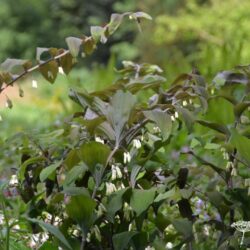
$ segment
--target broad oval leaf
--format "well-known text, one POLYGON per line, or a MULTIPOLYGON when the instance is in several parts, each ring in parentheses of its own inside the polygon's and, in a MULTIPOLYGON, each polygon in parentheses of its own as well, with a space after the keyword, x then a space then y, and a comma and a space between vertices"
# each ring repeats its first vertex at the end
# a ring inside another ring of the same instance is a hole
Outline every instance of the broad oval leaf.
POLYGON ((93 142, 89 142, 82 145, 78 151, 78 155, 80 159, 84 162, 92 173, 94 173, 95 169, 95 167, 99 164, 105 166, 109 155, 111 151, 109 147, 106 145, 98 142, 92 141, 93 142))
POLYGON ((133 189, 132 192, 132 194, 130 202, 130 205, 134 211, 135 211, 137 216, 140 216, 144 211, 148 209, 149 206, 153 203, 155 195, 155 189, 152 188, 148 190, 133 189))
POLYGON ((75 195, 77 196, 73 196, 70 198, 70 202, 66 205, 66 211, 70 218, 74 219, 79 225, 86 234, 93 221, 94 217, 93 218, 95 208, 96 206, 96 202, 91 198, 85 195, 75 195))
POLYGON ((71 54, 74 58, 77 57, 80 51, 80 48, 83 42, 83 40, 79 38, 73 37, 67 37, 66 40, 67 45, 71 54))
POLYGON ((53 175, 58 167, 62 164, 62 160, 59 161, 43 169, 40 174, 40 178, 41 182, 45 181, 46 179, 51 177, 51 175, 53 175))
POLYGON ((127 231, 129 232, 124 232, 117 234, 114 235, 113 238, 114 249, 117 250, 122 250, 127 249, 130 241, 131 241, 132 237, 136 235, 137 234, 139 233, 137 232, 127 231))
POLYGON ((143 112, 146 117, 151 120, 155 122, 158 127, 160 128, 162 135, 163 139, 166 140, 167 140, 170 134, 171 134, 172 124, 171 116, 165 111, 163 111, 159 109, 156 110, 146 111, 143 112))

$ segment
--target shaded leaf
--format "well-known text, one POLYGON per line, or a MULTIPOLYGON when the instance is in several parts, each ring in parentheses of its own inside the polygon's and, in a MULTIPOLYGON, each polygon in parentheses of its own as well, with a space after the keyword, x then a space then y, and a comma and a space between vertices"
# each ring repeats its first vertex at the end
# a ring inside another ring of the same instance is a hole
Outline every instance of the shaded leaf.
POLYGON ((39 66, 39 70, 45 79, 51 83, 55 83, 54 82, 56 79, 58 72, 58 63, 55 61, 53 60, 45 64, 39 66))
POLYGON ((69 74, 69 73, 71 70, 73 66, 73 58, 71 54, 69 53, 64 56, 60 58, 60 64, 63 69, 63 71, 66 75, 69 74))
POLYGON ((184 236, 184 239, 189 240, 191 238, 192 238, 193 233, 192 232, 192 222, 185 218, 186 219, 177 219, 172 222, 172 223, 176 230, 184 236))
POLYGON ((132 231, 128 232, 124 232, 117 234, 114 235, 113 238, 114 249, 117 250, 123 250, 128 248, 129 244, 129 243, 131 240, 133 236, 137 234, 137 232, 133 232, 132 231))
POLYGON ((118 211, 122 208, 123 204, 123 196, 128 189, 129 188, 125 188, 117 191, 111 194, 108 198, 108 202, 106 207, 107 209, 107 215, 111 222, 114 222, 114 217, 117 211, 118 211))
POLYGON ((38 225, 40 226, 53 235, 62 243, 63 243, 63 245, 69 249, 72 249, 70 245, 63 234, 62 234, 58 228, 50 224, 48 224, 40 220, 29 218, 28 219, 28 220, 34 223, 40 224, 38 225))
POLYGON ((171 133, 172 125, 172 123, 170 115, 168 115, 166 111, 158 110, 153 110, 151 111, 145 111, 143 112, 146 117, 151 120, 155 122, 158 127, 160 128, 162 135, 163 139, 166 141, 171 133))
POLYGON ((81 160, 86 164, 91 172, 94 173, 96 166, 99 164, 103 166, 107 165, 106 164, 106 162, 111 151, 109 147, 108 146, 98 142, 92 141, 93 142, 89 142, 82 145, 78 151, 78 155, 81 160))
POLYGON ((249 139, 246 137, 239 134, 236 130, 232 130, 232 135, 230 139, 231 144, 236 148, 241 157, 246 161, 249 166, 250 164, 250 155, 249 151, 250 147, 250 139, 249 139))
POLYGON ((80 164, 76 166, 74 166, 68 173, 67 171, 66 177, 63 184, 65 185, 63 186, 68 186, 72 184, 73 183, 84 174, 87 169, 87 166, 84 164, 80 164))
POLYGON ((95 208, 96 206, 96 202, 91 198, 85 195, 75 195, 77 196, 73 196, 70 198, 70 202, 66 205, 66 211, 70 218, 74 219, 79 225, 85 233, 87 232, 93 221, 93 217, 95 208))
POLYGON ((204 126, 212 129, 219 132, 224 134, 226 135, 230 135, 230 132, 227 127, 221 124, 216 123, 208 121, 202 120, 196 120, 196 122, 204 126))
POLYGON ((40 174, 40 178, 41 182, 45 181, 47 178, 51 178, 50 177, 54 172, 55 174, 56 169, 62 164, 62 160, 59 161, 43 169, 40 174))
POLYGON ((130 202, 130 205, 134 211, 135 211, 137 216, 140 216, 144 211, 148 209, 149 206, 153 203, 155 195, 155 189, 151 188, 153 189, 146 190, 134 189, 132 190, 132 194, 130 202))

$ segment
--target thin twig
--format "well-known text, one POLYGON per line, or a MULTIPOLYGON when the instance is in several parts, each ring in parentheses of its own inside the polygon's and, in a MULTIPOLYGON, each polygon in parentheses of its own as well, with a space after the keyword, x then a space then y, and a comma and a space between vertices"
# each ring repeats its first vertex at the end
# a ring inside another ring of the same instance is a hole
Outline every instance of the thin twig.
POLYGON ((10 86, 13 86, 14 83, 22 78, 28 74, 38 69, 39 69, 39 67, 43 66, 54 60, 57 60, 67 55, 68 53, 69 55, 69 50, 65 50, 64 52, 43 62, 39 64, 38 64, 31 68, 25 71, 9 82, 4 85, 0 90, 0 94, 7 88, 10 86))

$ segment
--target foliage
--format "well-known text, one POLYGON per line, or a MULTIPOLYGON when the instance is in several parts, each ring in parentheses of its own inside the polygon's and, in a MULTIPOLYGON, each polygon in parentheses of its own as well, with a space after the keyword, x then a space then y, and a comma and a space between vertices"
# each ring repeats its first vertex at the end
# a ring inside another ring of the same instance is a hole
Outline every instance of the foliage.
POLYGON ((169 76, 173 77, 174 74, 183 72, 183 70, 188 71, 195 67, 211 79, 218 70, 229 69, 238 64, 244 64, 248 63, 250 59, 249 50, 249 34, 248 29, 250 21, 248 11, 250 4, 248 0, 244 0, 240 2, 233 0, 223 1, 209 0, 197 1, 199 0, 183 1, 159 1, 159 4, 154 4, 144 8, 144 11, 148 11, 152 14, 151 9, 162 8, 158 12, 154 25, 147 27, 146 31, 148 39, 146 43, 139 36, 139 41, 141 50, 140 54, 145 61, 152 61, 165 67, 169 76), (149 53, 143 53, 146 49, 149 53))
MULTIPOLYGON (((101 90, 89 92, 83 89, 70 89, 69 98, 80 107, 58 127, 42 133, 38 131, 22 132, 7 140, 1 153, 11 153, 19 160, 13 170, 15 172, 10 181, 1 185, 1 214, 2 220, 0 233, 2 248, 9 249, 13 246, 23 249, 30 247, 41 249, 118 249, 167 249, 240 249, 241 237, 232 226, 235 221, 250 221, 249 186, 249 169, 250 160, 248 152, 250 147, 249 121, 249 84, 250 70, 249 66, 239 66, 232 70, 219 72, 210 84, 197 72, 180 74, 167 90, 163 87, 166 80, 160 67, 146 63, 139 64, 124 60, 123 67, 117 70, 119 77, 113 84, 101 90), (33 236, 33 246, 29 241, 33 236)), ((85 54, 91 52, 97 41, 106 42, 107 30, 111 33, 120 25, 122 15, 113 15, 108 25, 104 27, 92 26, 91 37, 82 39, 69 37, 67 41, 69 50, 55 55, 56 50, 47 48, 52 57, 44 63, 40 61, 37 67, 46 79, 54 81, 60 64, 66 73, 69 69, 67 57, 73 57, 78 54, 83 41, 85 54)), ((146 13, 139 12, 127 14, 133 19, 150 18, 146 13)), ((14 60, 4 64, 8 68, 21 62, 14 60)), ((246 233, 242 246, 249 247, 249 238, 246 233)), ((38 56, 44 50, 38 49, 38 56)))

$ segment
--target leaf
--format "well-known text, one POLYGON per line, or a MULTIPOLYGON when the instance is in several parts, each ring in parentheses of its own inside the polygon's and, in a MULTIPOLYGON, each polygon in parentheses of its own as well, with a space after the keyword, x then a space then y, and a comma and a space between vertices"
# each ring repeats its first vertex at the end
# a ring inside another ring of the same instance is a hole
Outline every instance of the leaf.
POLYGON ((73 183, 84 174, 87 169, 87 166, 84 164, 80 164, 78 165, 73 167, 70 171, 66 173, 66 177, 63 184, 64 186, 68 186, 72 184, 73 183))
POLYGON ((1 64, 1 68, 5 71, 11 72, 14 67, 18 66, 22 66, 29 60, 14 59, 8 58, 1 64))
POLYGON ((65 246, 69 249, 72 249, 65 237, 60 231, 58 228, 50 224, 48 224, 40 220, 35 219, 31 218, 26 218, 30 221, 34 223, 36 223, 44 229, 53 235, 65 246))
POLYGON ((221 71, 223 72, 219 72, 213 80, 214 84, 219 87, 224 85, 225 83, 229 84, 238 83, 243 84, 245 85, 249 83, 249 81, 248 77, 244 74, 231 71, 221 71))
POLYGON ((138 233, 137 232, 127 231, 129 232, 124 232, 117 234, 114 235, 113 238, 114 249, 117 250, 122 250, 127 249, 132 238, 134 236, 138 233))
POLYGON ((11 100, 10 101, 9 97, 6 96, 6 106, 10 109, 14 108, 13 107, 13 104, 11 100))
POLYGON ((185 240, 190 240, 188 239, 192 238, 193 233, 192 232, 192 222, 190 221, 186 218, 184 219, 177 219, 172 222, 173 225, 177 231, 183 235, 185 240))
POLYGON ((250 164, 250 155, 249 151, 250 147, 250 139, 246 138, 246 137, 239 134, 236 130, 232 130, 232 135, 230 139, 230 143, 236 148, 240 156, 246 161, 249 166, 250 164))
POLYGON ((66 205, 66 211, 70 218, 74 219, 79 225, 86 234, 93 221, 93 217, 95 208, 96 206, 96 202, 91 198, 85 195, 75 195, 77 196, 73 196, 70 198, 70 202, 66 205))
POLYGON ((129 92, 124 92, 120 90, 118 90, 111 99, 110 105, 108 108, 107 113, 107 119, 108 121, 111 125, 115 132, 116 144, 117 147, 123 138, 122 137, 123 130, 129 119, 131 112, 134 107, 136 102, 136 98, 129 92))
POLYGON ((117 211, 118 211, 122 208, 123 204, 123 196, 126 192, 128 189, 129 188, 125 188, 117 191, 111 194, 108 198, 108 202, 106 207, 107 209, 107 215, 109 219, 113 224, 114 222, 114 217, 117 211))
POLYGON ((64 56, 60 58, 60 64, 63 69, 63 70, 66 75, 69 74, 69 73, 71 70, 73 66, 73 58, 71 54, 69 53, 64 56))
POLYGON ((132 17, 137 18, 141 19, 139 18, 141 18, 149 20, 152 20, 152 17, 148 14, 144 12, 136 12, 132 14, 132 17))
POLYGON ((95 170, 95 167, 99 164, 103 166, 107 165, 106 164, 106 162, 109 156, 111 151, 109 147, 108 146, 98 142, 92 141, 93 142, 89 142, 82 145, 78 151, 78 155, 81 160, 87 165, 89 169, 92 173, 93 174, 95 170))
POLYGON ((134 188, 136 183, 136 178, 141 168, 141 167, 142 166, 136 165, 132 167, 132 169, 130 177, 131 187, 134 188))
POLYGON ((40 162, 42 162, 46 159, 44 157, 38 156, 39 157, 35 157, 29 158, 23 162, 21 166, 20 167, 18 174, 18 176, 19 180, 23 181, 24 180, 24 176, 26 171, 26 168, 30 165, 40 162))
POLYGON ((43 243, 41 247, 40 246, 38 250, 58 250, 58 247, 47 241, 43 243))
POLYGON ((84 52, 88 55, 92 54, 96 47, 96 43, 94 39, 92 38, 94 37, 86 37, 83 41, 84 46, 83 47, 84 52))
POLYGON ((80 51, 80 48, 83 42, 83 40, 79 38, 73 37, 67 37, 66 40, 67 45, 71 54, 73 58, 77 57, 80 51))
POLYGON ((38 62, 42 62, 41 58, 40 60, 42 54, 45 52, 50 51, 48 50, 50 49, 46 48, 37 47, 36 52, 36 59, 38 62))
POLYGON ((89 191, 86 188, 82 187, 75 187, 72 186, 68 187, 64 187, 63 191, 61 192, 63 193, 71 196, 84 195, 90 197, 89 191))
POLYGON ((193 115, 188 109, 180 107, 175 107, 177 111, 177 112, 181 114, 184 120, 186 126, 189 132, 192 132, 194 121, 195 123, 195 119, 193 115))
POLYGON ((220 144, 212 143, 206 143, 204 147, 204 149, 212 150, 216 150, 221 148, 221 145, 220 144))
POLYGON ((130 205, 134 211, 135 211, 137 216, 140 216, 144 211, 148 209, 149 206, 153 203, 155 195, 155 189, 152 188, 148 190, 133 189, 132 192, 132 194, 130 202, 130 205), (143 196, 143 200, 142 198, 143 196))
POLYGON ((226 135, 230 135, 230 132, 227 127, 221 124, 216 123, 208 121, 202 120, 196 120, 197 123, 201 124, 201 125, 212 129, 219 132, 224 134, 226 135))
POLYGON ((45 79, 51 83, 55 83, 54 82, 56 79, 58 72, 58 63, 54 60, 51 61, 45 64, 39 66, 39 70, 45 79))
POLYGON ((177 200, 180 198, 180 194, 176 188, 174 188, 164 193, 160 193, 155 199, 154 202, 159 202, 163 200, 169 199, 169 198, 177 200))
POLYGON ((234 113, 236 118, 240 118, 240 117, 245 110, 250 106, 250 102, 248 100, 247 102, 243 102, 239 103, 238 104, 234 106, 234 113))
POLYGON ((44 182, 47 178, 51 178, 50 177, 62 163, 62 160, 59 161, 43 169, 40 174, 40 178, 41 182, 44 182))
POLYGON ((123 14, 119 14, 115 13, 111 15, 111 17, 110 21, 108 25, 109 34, 113 34, 115 32, 122 22, 124 16, 123 14))
POLYGON ((104 28, 100 26, 91 26, 90 30, 91 34, 91 35, 95 41, 96 42, 106 43, 107 41, 107 39, 105 35, 105 28, 104 28))
POLYGON ((145 111, 143 112, 146 117, 151 120, 155 122, 156 124, 160 129, 162 134, 163 140, 167 140, 169 136, 171 133, 172 125, 171 116, 166 113, 168 112, 160 110, 145 111))
POLYGON ((78 155, 77 149, 72 149, 67 155, 66 160, 65 158, 64 163, 69 171, 71 169, 75 166, 80 162, 80 159, 78 155))

